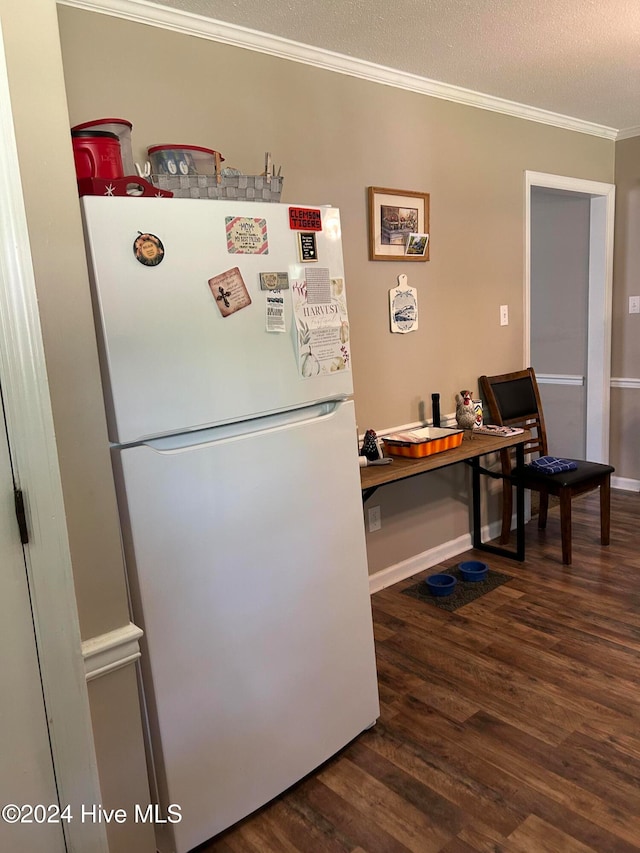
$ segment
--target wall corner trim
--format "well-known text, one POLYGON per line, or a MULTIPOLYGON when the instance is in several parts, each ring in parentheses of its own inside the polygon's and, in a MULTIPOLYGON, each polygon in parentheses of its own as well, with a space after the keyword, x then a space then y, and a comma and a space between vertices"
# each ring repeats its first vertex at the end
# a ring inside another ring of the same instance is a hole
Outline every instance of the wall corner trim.
POLYGON ((85 665, 85 675, 87 682, 135 662, 140 656, 139 639, 143 635, 143 631, 133 623, 129 624, 104 634, 92 638, 82 643, 82 653, 85 665))
POLYGON ((288 60, 344 74, 349 76, 515 117, 612 140, 617 138, 618 130, 613 128, 449 84, 371 62, 203 16, 141 0, 56 0, 59 4, 120 18, 255 51, 288 60))

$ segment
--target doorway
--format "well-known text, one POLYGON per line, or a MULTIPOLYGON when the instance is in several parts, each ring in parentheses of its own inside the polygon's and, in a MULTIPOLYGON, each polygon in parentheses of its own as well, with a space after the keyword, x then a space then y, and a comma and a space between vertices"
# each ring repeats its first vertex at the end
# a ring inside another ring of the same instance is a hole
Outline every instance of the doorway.
POLYGON ((593 461, 609 462, 609 416, 612 282, 615 185, 526 171, 525 214, 525 255, 524 358, 537 372, 552 444, 563 455, 585 456, 593 461), (544 342, 550 333, 555 343, 552 353, 544 342), (541 359, 542 370, 535 362, 536 356, 541 359))

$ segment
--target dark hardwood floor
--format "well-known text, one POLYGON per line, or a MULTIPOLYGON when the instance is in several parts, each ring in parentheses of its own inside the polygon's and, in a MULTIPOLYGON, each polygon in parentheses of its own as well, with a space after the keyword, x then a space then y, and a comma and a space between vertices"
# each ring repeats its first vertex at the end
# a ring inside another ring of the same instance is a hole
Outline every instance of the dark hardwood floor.
MULTIPOLYGON (((492 850, 513 853, 627 853, 640 850, 640 554, 639 545, 640 495, 613 491, 610 547, 599 546, 598 496, 590 495, 574 501, 573 566, 562 566, 558 508, 550 510, 547 532, 539 534, 535 521, 528 525, 526 563, 475 553, 512 580, 451 614, 401 593, 401 589, 438 570, 434 568, 372 596, 382 710, 379 722, 318 770, 263 809, 198 850, 202 853, 346 853, 430 853, 487 853, 492 850)), ((449 568, 460 562, 460 556, 441 564, 449 568)))

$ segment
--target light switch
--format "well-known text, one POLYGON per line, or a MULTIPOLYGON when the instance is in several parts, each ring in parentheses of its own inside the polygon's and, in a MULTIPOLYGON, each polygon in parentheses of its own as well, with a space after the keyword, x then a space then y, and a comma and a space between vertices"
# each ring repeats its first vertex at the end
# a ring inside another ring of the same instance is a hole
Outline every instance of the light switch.
POLYGON ((640 314, 640 296, 629 296, 629 314, 640 314))
POLYGON ((500 325, 505 326, 509 324, 508 305, 500 305, 500 325))

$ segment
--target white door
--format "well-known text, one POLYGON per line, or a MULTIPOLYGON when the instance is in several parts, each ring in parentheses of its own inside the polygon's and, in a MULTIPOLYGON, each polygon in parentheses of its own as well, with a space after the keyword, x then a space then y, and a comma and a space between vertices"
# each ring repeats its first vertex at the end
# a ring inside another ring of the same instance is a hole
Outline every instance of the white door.
POLYGON ((0 694, 0 805, 8 810, 0 820, 0 850, 16 853, 63 853, 66 849, 61 823, 58 819, 58 801, 43 696, 24 557, 15 514, 12 472, 3 410, 0 396, 0 672, 2 676, 2 690, 0 694), (24 822, 11 822, 15 817, 14 805, 20 810, 24 822))

